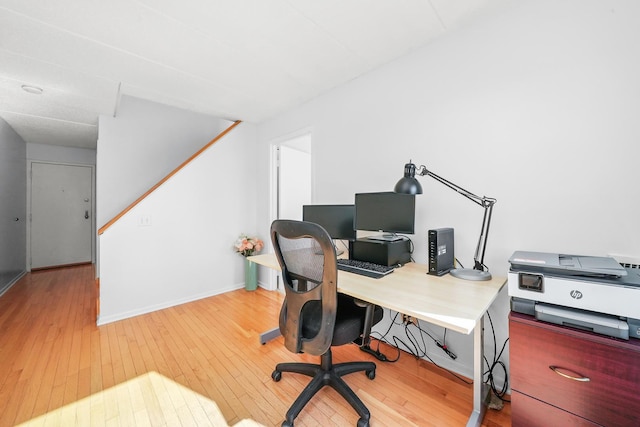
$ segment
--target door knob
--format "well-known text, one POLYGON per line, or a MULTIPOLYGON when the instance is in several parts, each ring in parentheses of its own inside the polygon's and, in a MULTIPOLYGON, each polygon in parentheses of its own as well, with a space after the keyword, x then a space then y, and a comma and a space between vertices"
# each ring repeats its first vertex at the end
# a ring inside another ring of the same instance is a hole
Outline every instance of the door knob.
POLYGON ((84 215, 85 219, 87 219, 89 218, 88 210, 85 210, 85 217, 84 215))

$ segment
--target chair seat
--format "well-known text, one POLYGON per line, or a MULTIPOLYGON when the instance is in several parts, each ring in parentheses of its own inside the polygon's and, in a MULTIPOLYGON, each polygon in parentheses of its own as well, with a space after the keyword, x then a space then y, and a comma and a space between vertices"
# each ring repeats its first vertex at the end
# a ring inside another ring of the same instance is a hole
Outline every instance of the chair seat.
MULTIPOLYGON (((352 297, 342 294, 338 294, 338 302, 335 326, 332 341, 332 345, 337 346, 346 344, 351 342, 362 333, 364 325, 364 319, 366 308, 356 305, 352 297)), ((307 304, 303 312, 302 336, 306 338, 314 337, 319 332, 319 324, 316 322, 305 321, 305 319, 309 319, 319 315, 321 311, 321 304, 315 301, 307 304)), ((374 312, 373 324, 378 323, 383 317, 383 311, 381 307, 375 305, 374 312)))

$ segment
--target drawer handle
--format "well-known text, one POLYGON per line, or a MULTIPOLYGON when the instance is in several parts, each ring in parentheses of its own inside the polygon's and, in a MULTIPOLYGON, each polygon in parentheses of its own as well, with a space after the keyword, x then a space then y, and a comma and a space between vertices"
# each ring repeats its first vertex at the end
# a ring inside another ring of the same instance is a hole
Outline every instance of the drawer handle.
POLYGON ((582 376, 578 374, 577 376, 573 376, 560 371, 560 369, 564 369, 554 366, 549 366, 550 369, 557 374, 565 378, 577 381, 584 382, 589 382, 590 378, 582 376))

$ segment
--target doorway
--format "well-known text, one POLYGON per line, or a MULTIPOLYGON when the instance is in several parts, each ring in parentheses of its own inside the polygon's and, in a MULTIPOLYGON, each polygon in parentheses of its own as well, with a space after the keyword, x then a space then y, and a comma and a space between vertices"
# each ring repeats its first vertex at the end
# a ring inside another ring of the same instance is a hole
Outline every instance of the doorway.
MULTIPOLYGON (((286 145, 279 145, 279 150, 280 160, 279 164, 278 195, 278 219, 285 219, 302 220, 302 206, 311 203, 311 156, 309 151, 304 151, 297 147, 286 145)), ((293 141, 301 144, 306 141, 293 141)), ((307 148, 303 144, 300 148, 307 148)))
POLYGON ((30 209, 30 269, 37 269, 93 262, 93 232, 94 228, 93 213, 93 166, 75 165, 31 162, 30 209))
MULTIPOLYGON (((273 145, 272 167, 273 183, 271 201, 272 210, 271 221, 278 219, 287 219, 302 220, 302 206, 311 203, 312 197, 312 168, 311 145, 311 132, 305 133, 283 139, 273 145)), ((270 289, 279 289, 279 275, 272 270, 270 278, 270 289)))

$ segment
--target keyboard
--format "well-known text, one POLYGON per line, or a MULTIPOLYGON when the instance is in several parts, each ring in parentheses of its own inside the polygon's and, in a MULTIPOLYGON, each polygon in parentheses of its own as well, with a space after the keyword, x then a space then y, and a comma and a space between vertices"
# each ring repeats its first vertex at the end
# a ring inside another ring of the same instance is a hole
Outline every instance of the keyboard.
POLYGON ((337 269, 373 278, 381 278, 394 271, 393 267, 386 266, 363 261, 346 259, 337 259, 337 269))

